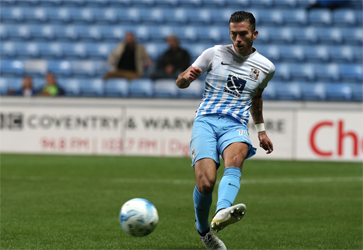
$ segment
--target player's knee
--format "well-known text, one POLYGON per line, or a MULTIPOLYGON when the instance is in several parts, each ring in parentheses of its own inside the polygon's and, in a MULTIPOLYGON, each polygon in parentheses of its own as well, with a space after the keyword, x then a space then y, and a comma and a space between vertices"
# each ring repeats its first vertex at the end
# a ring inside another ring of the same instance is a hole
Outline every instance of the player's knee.
POLYGON ((212 193, 214 188, 215 182, 206 178, 201 180, 197 183, 197 187, 199 191, 203 194, 208 194, 212 193))
POLYGON ((234 167, 237 167, 242 168, 242 167, 244 160, 242 156, 236 155, 238 156, 234 156, 232 162, 234 167))

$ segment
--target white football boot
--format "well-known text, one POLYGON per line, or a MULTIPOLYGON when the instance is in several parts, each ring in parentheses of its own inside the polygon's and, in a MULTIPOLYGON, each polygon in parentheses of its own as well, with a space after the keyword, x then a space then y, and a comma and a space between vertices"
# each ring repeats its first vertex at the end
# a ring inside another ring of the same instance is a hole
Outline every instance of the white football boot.
POLYGON ((200 236, 200 237, 206 248, 206 249, 211 250, 227 250, 227 249, 224 243, 210 230, 205 236, 200 236))
POLYGON ((241 203, 221 210, 216 213, 212 220, 211 224, 211 228, 217 232, 222 230, 223 229, 227 226, 236 222, 237 222, 242 219, 246 211, 246 207, 245 205, 241 203))

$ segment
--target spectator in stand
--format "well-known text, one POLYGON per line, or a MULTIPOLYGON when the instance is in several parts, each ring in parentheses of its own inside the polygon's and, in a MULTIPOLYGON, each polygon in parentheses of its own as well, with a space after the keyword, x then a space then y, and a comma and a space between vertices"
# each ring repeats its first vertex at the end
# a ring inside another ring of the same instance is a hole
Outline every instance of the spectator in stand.
POLYGON ((148 67, 151 65, 151 60, 149 56, 146 51, 145 47, 141 44, 137 44, 134 34, 130 32, 126 34, 124 42, 120 42, 112 53, 109 55, 108 62, 113 66, 114 70, 106 74, 104 77, 105 80, 111 78, 123 78, 130 79, 139 78, 143 76, 145 66, 148 67))
POLYGON ((6 92, 8 92, 8 95, 15 95, 19 96, 30 97, 35 95, 35 92, 33 88, 33 81, 31 76, 25 76, 23 79, 22 87, 20 90, 16 90, 10 89, 6 92))
POLYGON ((308 10, 316 8, 328 8, 332 10, 339 8, 341 8, 350 7, 351 3, 351 1, 349 0, 316 0, 312 5, 308 7, 308 10))
POLYGON ((179 40, 177 36, 173 35, 166 38, 167 44, 168 42, 169 47, 163 54, 159 60, 156 67, 155 71, 149 77, 154 80, 156 79, 171 78, 177 78, 180 73, 184 71, 189 67, 190 61, 190 56, 188 52, 179 46, 179 40))
POLYGON ((43 96, 60 96, 64 95, 64 90, 60 87, 58 85, 56 78, 53 73, 47 73, 45 78, 46 82, 44 87, 42 89, 40 95, 43 96))

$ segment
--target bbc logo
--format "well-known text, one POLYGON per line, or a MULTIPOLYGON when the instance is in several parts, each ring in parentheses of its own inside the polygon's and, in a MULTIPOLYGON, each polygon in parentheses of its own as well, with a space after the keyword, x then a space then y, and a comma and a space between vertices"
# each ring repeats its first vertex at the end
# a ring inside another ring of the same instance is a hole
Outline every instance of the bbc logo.
POLYGON ((23 115, 24 114, 15 112, 13 113, 0 113, 0 129, 19 130, 23 129, 23 115))

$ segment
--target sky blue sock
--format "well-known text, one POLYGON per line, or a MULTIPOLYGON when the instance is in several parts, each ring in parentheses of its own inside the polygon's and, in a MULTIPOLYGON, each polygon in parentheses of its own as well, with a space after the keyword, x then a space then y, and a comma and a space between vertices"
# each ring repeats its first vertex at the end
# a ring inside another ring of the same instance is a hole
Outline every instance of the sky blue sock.
POLYGON ((196 221, 196 226, 199 232, 202 233, 208 230, 209 228, 209 224, 208 219, 210 207, 212 203, 212 194, 207 194, 207 195, 200 193, 196 186, 193 195, 195 211, 196 221))
POLYGON ((216 211, 219 211, 221 209, 229 207, 232 205, 237 195, 240 188, 241 170, 240 168, 234 167, 228 167, 224 170, 224 174, 220 182, 218 189, 218 196, 217 207, 216 211))

